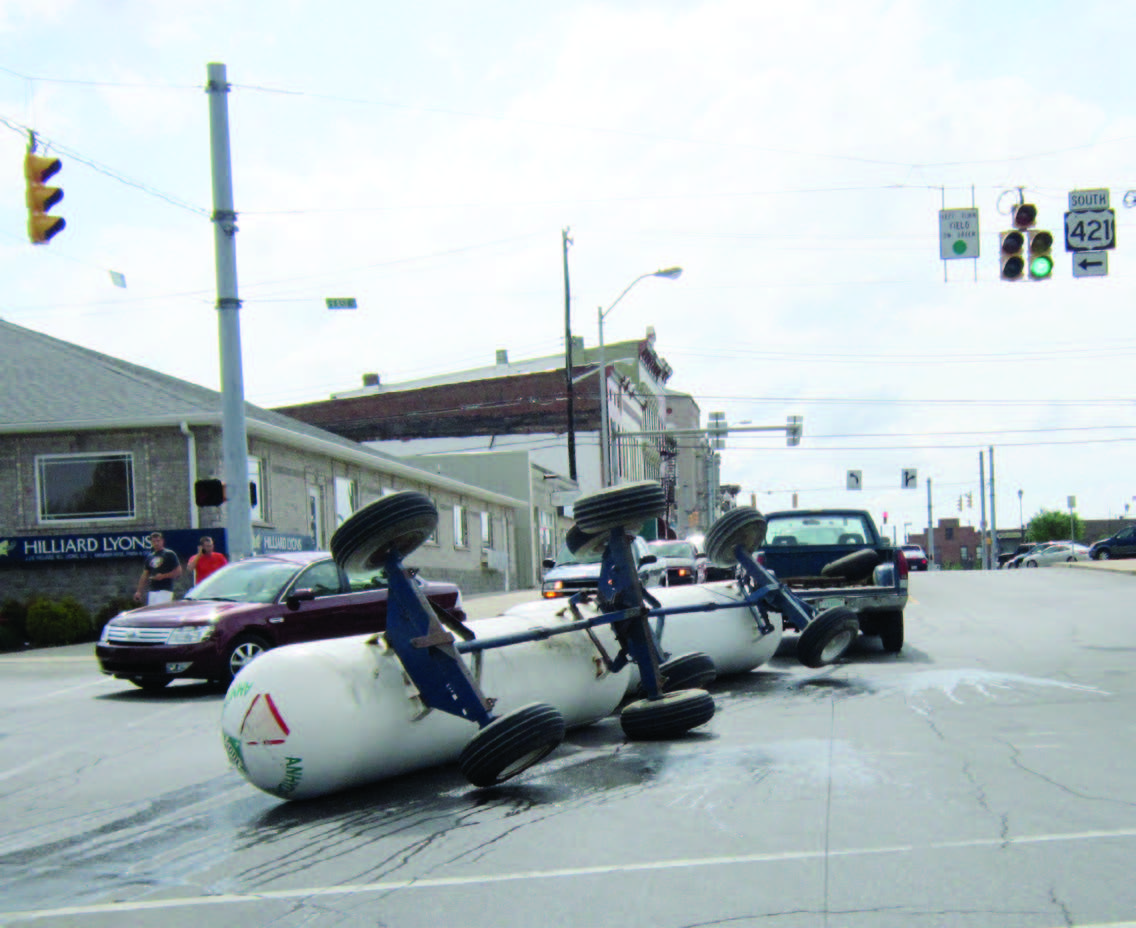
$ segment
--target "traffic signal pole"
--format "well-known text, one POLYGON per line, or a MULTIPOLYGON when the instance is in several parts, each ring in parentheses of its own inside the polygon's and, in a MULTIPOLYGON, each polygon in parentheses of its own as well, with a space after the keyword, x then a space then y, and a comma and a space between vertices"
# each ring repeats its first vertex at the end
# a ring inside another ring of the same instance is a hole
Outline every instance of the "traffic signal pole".
POLYGON ((225 64, 209 63, 206 90, 209 96, 216 279, 222 395, 222 442, 225 480, 228 495, 225 518, 229 560, 235 560, 252 555, 252 542, 247 433, 245 412, 235 242, 237 228, 233 200, 227 96, 229 89, 225 64))

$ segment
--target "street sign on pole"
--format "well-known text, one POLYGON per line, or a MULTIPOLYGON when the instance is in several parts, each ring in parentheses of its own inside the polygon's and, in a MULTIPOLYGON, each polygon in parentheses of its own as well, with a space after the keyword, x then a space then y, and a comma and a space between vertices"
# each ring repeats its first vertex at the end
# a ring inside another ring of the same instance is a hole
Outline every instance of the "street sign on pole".
POLYGON ((905 489, 917 489, 917 469, 913 468, 905 468, 901 470, 901 487, 905 489))
POLYGON ((1109 209, 1110 205, 1110 192, 1106 187, 1097 189, 1079 190, 1070 191, 1068 197, 1068 207, 1069 211, 1109 209))
POLYGON ((859 470, 847 470, 847 490, 862 490, 862 472, 859 470))
POLYGON ((1072 257, 1072 267, 1073 277, 1108 276, 1108 251, 1083 251, 1075 253, 1072 257))
POLYGON ((1065 213, 1065 250, 1072 252, 1094 251, 1116 248, 1116 231, 1115 212, 1109 208, 1097 210, 1076 210, 1065 213))
POLYGON ((940 236, 940 260, 948 260, 979 257, 979 233, 978 208, 939 210, 940 236))

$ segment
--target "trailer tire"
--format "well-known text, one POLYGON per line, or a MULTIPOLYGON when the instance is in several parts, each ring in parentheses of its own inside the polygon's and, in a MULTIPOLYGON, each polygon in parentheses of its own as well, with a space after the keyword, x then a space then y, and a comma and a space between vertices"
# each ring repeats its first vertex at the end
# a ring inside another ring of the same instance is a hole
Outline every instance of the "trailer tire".
POLYGON ((818 668, 833 663, 843 657, 859 634, 859 626, 855 613, 847 607, 838 606, 820 613, 806 626, 799 636, 797 650, 798 660, 807 667, 818 668))
POLYGON ((904 642, 904 616, 902 610, 890 610, 879 615, 879 634, 883 650, 887 653, 899 653, 902 649, 904 642))
POLYGON ((463 749, 459 758, 459 766, 464 776, 476 787, 490 787, 501 783, 517 775, 543 759, 563 741, 566 726, 561 713, 555 708, 547 704, 533 703, 521 707, 493 721, 480 730, 463 749))
POLYGON ((760 512, 750 507, 739 507, 729 511, 716 521, 708 530, 705 540, 706 553, 709 560, 717 566, 729 567, 736 565, 735 549, 739 546, 750 553, 763 545, 766 534, 766 520, 760 512))
POLYGON ((709 693, 700 689, 687 689, 667 694, 655 700, 645 699, 635 701, 625 706, 620 715, 620 724, 627 738, 634 740, 658 740, 676 737, 710 720, 714 716, 715 707, 713 699, 709 693))
POLYGON ((415 491, 402 491, 379 499, 350 516, 335 532, 330 543, 330 550, 337 564, 348 572, 372 570, 384 565, 389 554, 394 550, 404 557, 419 547, 436 529, 438 522, 438 513, 435 505, 426 495, 415 491))
POLYGON ((573 525, 567 532, 564 545, 574 554, 602 553, 608 539, 606 533, 592 533, 583 531, 579 526, 573 525))
POLYGON ((701 689, 713 682, 716 677, 716 669, 712 657, 702 652, 690 652, 672 658, 661 664, 659 669, 663 678, 663 693, 671 693, 688 689, 701 689))
POLYGON ((642 481, 634 483, 607 488, 577 500, 573 506, 577 525, 584 533, 597 534, 621 527, 637 534, 644 522, 664 515, 666 511, 666 497, 662 485, 656 481, 642 481))
POLYGON ((853 582, 857 582, 867 579, 880 562, 880 554, 873 549, 863 549, 851 553, 828 563, 821 570, 821 576, 827 578, 837 578, 853 582))

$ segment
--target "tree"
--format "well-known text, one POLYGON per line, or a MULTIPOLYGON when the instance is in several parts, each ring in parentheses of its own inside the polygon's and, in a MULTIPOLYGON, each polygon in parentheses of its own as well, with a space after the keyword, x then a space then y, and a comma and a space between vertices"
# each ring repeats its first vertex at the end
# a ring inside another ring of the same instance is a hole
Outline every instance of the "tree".
POLYGON ((1075 513, 1064 512, 1053 510, 1042 510, 1032 517, 1027 527, 1027 536, 1030 541, 1041 542, 1070 539, 1075 540, 1080 538, 1083 532, 1083 523, 1075 513))

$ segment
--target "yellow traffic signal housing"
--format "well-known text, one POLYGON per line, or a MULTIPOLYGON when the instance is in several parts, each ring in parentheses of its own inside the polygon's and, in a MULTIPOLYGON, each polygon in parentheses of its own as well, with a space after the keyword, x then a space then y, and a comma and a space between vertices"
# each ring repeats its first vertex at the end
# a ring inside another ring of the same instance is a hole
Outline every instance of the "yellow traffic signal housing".
POLYGON ((62 217, 51 215, 47 212, 63 199, 63 192, 60 188, 46 186, 44 182, 59 172, 62 166, 60 159, 37 155, 29 152, 25 158, 26 200, 28 211, 28 232, 30 241, 34 244, 45 244, 66 227, 66 222, 62 217))
POLYGON ((1053 234, 1047 230, 1029 230, 1027 234, 1028 238, 1027 246, 1029 265, 1029 280, 1048 280, 1053 273, 1054 263, 1051 252, 1053 244, 1053 234))
POLYGON ((1025 236, 1022 231, 1013 230, 1000 233, 1001 279, 1009 281, 1022 281, 1026 267, 1024 254, 1025 242, 1025 236))

